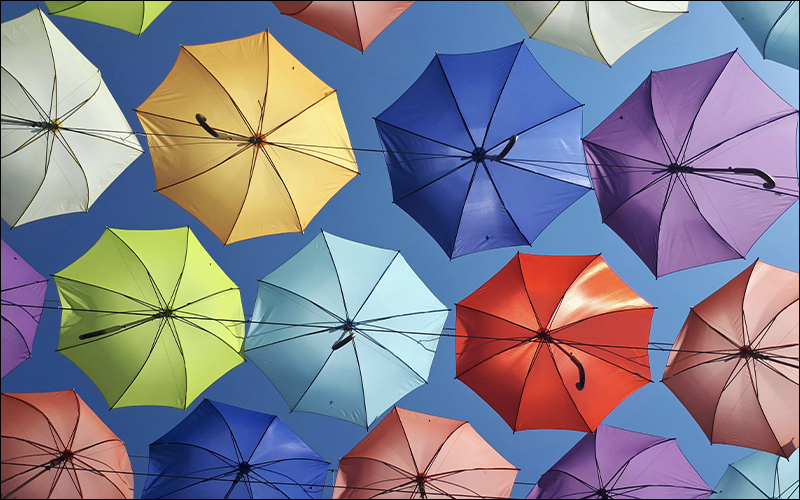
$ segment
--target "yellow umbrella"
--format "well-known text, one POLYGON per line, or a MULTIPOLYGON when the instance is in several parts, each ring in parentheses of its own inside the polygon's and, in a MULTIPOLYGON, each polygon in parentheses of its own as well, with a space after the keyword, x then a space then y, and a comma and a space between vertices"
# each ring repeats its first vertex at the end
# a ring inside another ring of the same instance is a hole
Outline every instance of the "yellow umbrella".
POLYGON ((148 138, 156 179, 156 191, 170 198, 197 218, 225 244, 265 235, 302 231, 333 195, 359 173, 335 91, 308 70, 268 33, 264 32, 249 37, 207 45, 182 46, 176 63, 163 82, 136 111, 148 138))

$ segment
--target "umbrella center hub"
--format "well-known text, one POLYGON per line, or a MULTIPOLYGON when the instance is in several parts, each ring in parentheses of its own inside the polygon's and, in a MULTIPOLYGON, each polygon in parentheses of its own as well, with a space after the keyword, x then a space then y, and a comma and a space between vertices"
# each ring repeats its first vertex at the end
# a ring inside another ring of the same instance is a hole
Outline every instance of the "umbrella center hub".
POLYGON ((245 461, 238 463, 238 473, 242 475, 248 474, 252 469, 251 465, 246 461, 245 461))
POLYGON ((168 307, 162 310, 153 317, 157 318, 165 318, 174 316, 174 310, 168 307))
POLYGON ((427 477, 422 472, 415 477, 415 482, 420 485, 425 484, 423 483, 427 482, 427 477))
POLYGON ((332 350, 337 350, 344 346, 352 340, 355 336, 356 331, 355 326, 355 322, 351 319, 347 319, 336 329, 342 330, 343 332, 339 339, 332 345, 332 350))
POLYGON ((597 490, 597 494, 599 498, 604 499, 610 499, 609 493, 606 489, 601 487, 601 488, 597 490))
POLYGON ((477 147, 472 153, 471 160, 477 163, 478 163, 485 160, 486 158, 486 151, 481 147, 477 147))
POLYGON ((681 165, 676 163, 672 163, 666 167, 669 173, 690 173, 694 170, 691 166, 685 165, 681 165))
POLYGON ((551 334, 549 330, 543 328, 536 332, 534 339, 544 342, 548 342, 552 341, 552 339, 551 334))
POLYGON ((61 461, 72 461, 74 456, 74 452, 70 449, 66 449, 62 451, 61 457, 59 457, 61 461))
POLYGON ((249 138, 248 142, 257 148, 262 148, 266 143, 266 137, 264 134, 256 133, 256 134, 249 138))
POLYGON ((35 122, 34 125, 35 127, 40 128, 49 132, 54 133, 60 131, 62 127, 62 123, 57 119, 52 119, 46 122, 35 122))

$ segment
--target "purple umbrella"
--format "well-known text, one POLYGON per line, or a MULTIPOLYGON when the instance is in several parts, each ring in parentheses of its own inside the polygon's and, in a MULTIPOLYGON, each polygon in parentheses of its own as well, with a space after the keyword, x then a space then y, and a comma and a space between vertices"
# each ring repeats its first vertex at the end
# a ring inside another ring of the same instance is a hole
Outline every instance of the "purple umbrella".
POLYGON ((1 368, 3 377, 30 356, 31 349, 43 306, 47 284, 47 280, 37 272, 14 251, 6 242, 2 241, 0 278, 2 321, 2 363, 1 368))
POLYGON ((526 498, 557 498, 582 499, 639 498, 670 499, 674 498, 701 499, 707 498, 713 492, 684 457, 675 440, 620 429, 600 424, 594 434, 587 434, 549 470, 543 474, 537 484, 526 498))
POLYGON ((755 242, 798 198, 795 144, 798 112, 776 94, 750 69, 735 51, 712 59, 668 70, 652 72, 632 95, 584 139, 584 147, 604 223, 613 229, 644 262, 656 277, 696 266, 744 257, 755 242))

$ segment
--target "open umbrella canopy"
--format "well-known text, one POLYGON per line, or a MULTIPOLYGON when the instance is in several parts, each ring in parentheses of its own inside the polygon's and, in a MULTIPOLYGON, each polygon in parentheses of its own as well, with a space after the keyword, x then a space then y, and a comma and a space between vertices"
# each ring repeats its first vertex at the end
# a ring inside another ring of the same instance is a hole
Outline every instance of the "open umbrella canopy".
POLYGON ((211 44, 181 47, 175 66, 156 90, 135 110, 147 134, 156 180, 156 189, 192 214, 226 244, 263 235, 302 231, 331 197, 357 174, 358 170, 335 91, 310 72, 268 33, 264 32, 248 37, 211 44))
POLYGON ((99 388, 111 408, 139 405, 170 406, 185 409, 199 394, 230 369, 244 361, 244 319, 239 289, 214 262, 187 226, 175 229, 145 231, 106 229, 99 241, 82 257, 54 276, 63 308, 58 350, 82 369, 99 388))
POLYGON ((2 363, 0 370, 3 377, 25 360, 30 357, 34 338, 42 311, 48 280, 42 276, 18 255, 6 242, 2 240, 0 280, 2 282, 0 294, 2 313, 0 317, 2 322, 2 363))
POLYGON ((2 393, 0 407, 2 414, 0 421, 2 498, 108 498, 133 498, 133 476, 130 461, 124 444, 73 390, 41 393, 2 393))
POLYGON ((600 424, 595 432, 585 436, 550 469, 542 475, 537 484, 526 498, 567 498, 571 499, 586 498, 608 499, 612 498, 665 499, 706 499, 712 491, 686 459, 674 438, 666 438, 639 433, 600 424))
POLYGON ((363 53, 379 34, 415 2, 412 1, 274 1, 275 6, 279 9, 281 13, 294 18, 340 40, 357 49, 363 53))
POLYGON ((412 390, 426 383, 441 332, 449 311, 427 288, 398 252, 351 241, 323 232, 297 254, 259 282, 258 294, 246 343, 246 356, 263 371, 281 394, 291 410, 318 413, 349 421, 367 427, 385 411, 412 390))
POLYGON ((789 459, 764 452, 758 451, 734 463, 730 464, 715 488, 715 493, 708 498, 727 499, 800 499, 800 491, 798 483, 799 476, 800 456, 796 450, 789 459))
POLYGON ((2 218, 12 227, 51 216, 88 210, 102 193, 143 151, 117 104, 102 79, 99 71, 61 34, 38 8, 23 16, 2 24, 2 136, 2 171, 0 182, 2 218))
POLYGON ((395 407, 369 434, 340 460, 332 498, 505 498, 511 492, 518 470, 487 443, 467 422, 428 415, 395 407))
POLYGON ((662 380, 690 412, 712 443, 723 443, 761 450, 788 458, 800 446, 799 375, 800 344, 798 338, 798 319, 800 315, 798 273, 757 261, 710 296, 692 308, 672 348, 662 380))
POLYGON ((769 59, 786 65, 796 69, 800 69, 800 35, 800 19, 798 1, 749 1, 739 0, 722 2, 740 25, 765 59, 769 59))
POLYGON ((172 1, 97 1, 71 0, 63 1, 49 0, 44 2, 51 14, 85 20, 109 26, 140 35, 172 1))
POLYGON ((796 134, 799 112, 775 93, 750 69, 736 51, 722 56, 681 67, 654 72, 613 112, 584 139, 584 145, 603 221, 619 235, 657 277, 696 266, 744 257, 756 241, 798 198, 796 162, 796 134))
POLYGON ((150 456, 147 482, 141 498, 320 498, 329 463, 320 456, 298 437, 276 416, 244 409, 205 399, 187 417, 166 434, 148 447, 150 456))
POLYGON ((451 258, 488 249, 530 244, 556 217, 591 188, 580 143, 582 132, 582 106, 561 88, 541 67, 524 44, 520 42, 500 49, 460 55, 437 55, 418 79, 400 98, 375 119, 391 180, 393 201, 423 227, 451 258))
POLYGON ((514 431, 528 429, 566 429, 590 432, 625 398, 650 381, 648 342, 654 308, 631 289, 612 271, 600 256, 543 256, 518 253, 504 268, 468 297, 456 304, 456 376, 486 401, 514 431))
POLYGON ((505 1, 531 38, 555 45, 585 56, 610 66, 631 48, 665 25, 688 11, 689 1, 587 1, 583 2, 541 1, 505 1))

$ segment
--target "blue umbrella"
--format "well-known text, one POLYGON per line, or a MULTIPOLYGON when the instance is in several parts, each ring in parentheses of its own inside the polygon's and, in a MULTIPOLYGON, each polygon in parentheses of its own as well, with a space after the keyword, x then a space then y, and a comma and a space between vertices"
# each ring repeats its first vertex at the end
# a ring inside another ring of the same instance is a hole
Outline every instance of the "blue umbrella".
POLYGON ((275 416, 248 410, 205 399, 184 420, 150 446, 150 453, 148 477, 142 498, 320 498, 329 463, 308 446, 275 416))
POLYGON ((798 486, 800 455, 795 451, 788 460, 785 458, 761 451, 757 451, 730 465, 715 488, 715 493, 708 498, 727 499, 796 499, 800 498, 798 486))
POLYGON ((582 105, 563 90, 541 67, 524 44, 520 42, 500 49, 459 55, 437 55, 418 79, 400 98, 376 118, 376 122, 391 180, 394 202, 419 223, 436 241, 450 258, 489 249, 530 244, 555 218, 591 188, 581 144, 582 126, 582 105))
POLYGON ((449 310, 431 293, 398 252, 357 243, 323 232, 293 257, 259 282, 259 289, 250 327, 245 342, 246 355, 267 375, 292 410, 324 414, 366 427, 407 393, 426 383, 441 331, 449 310))

